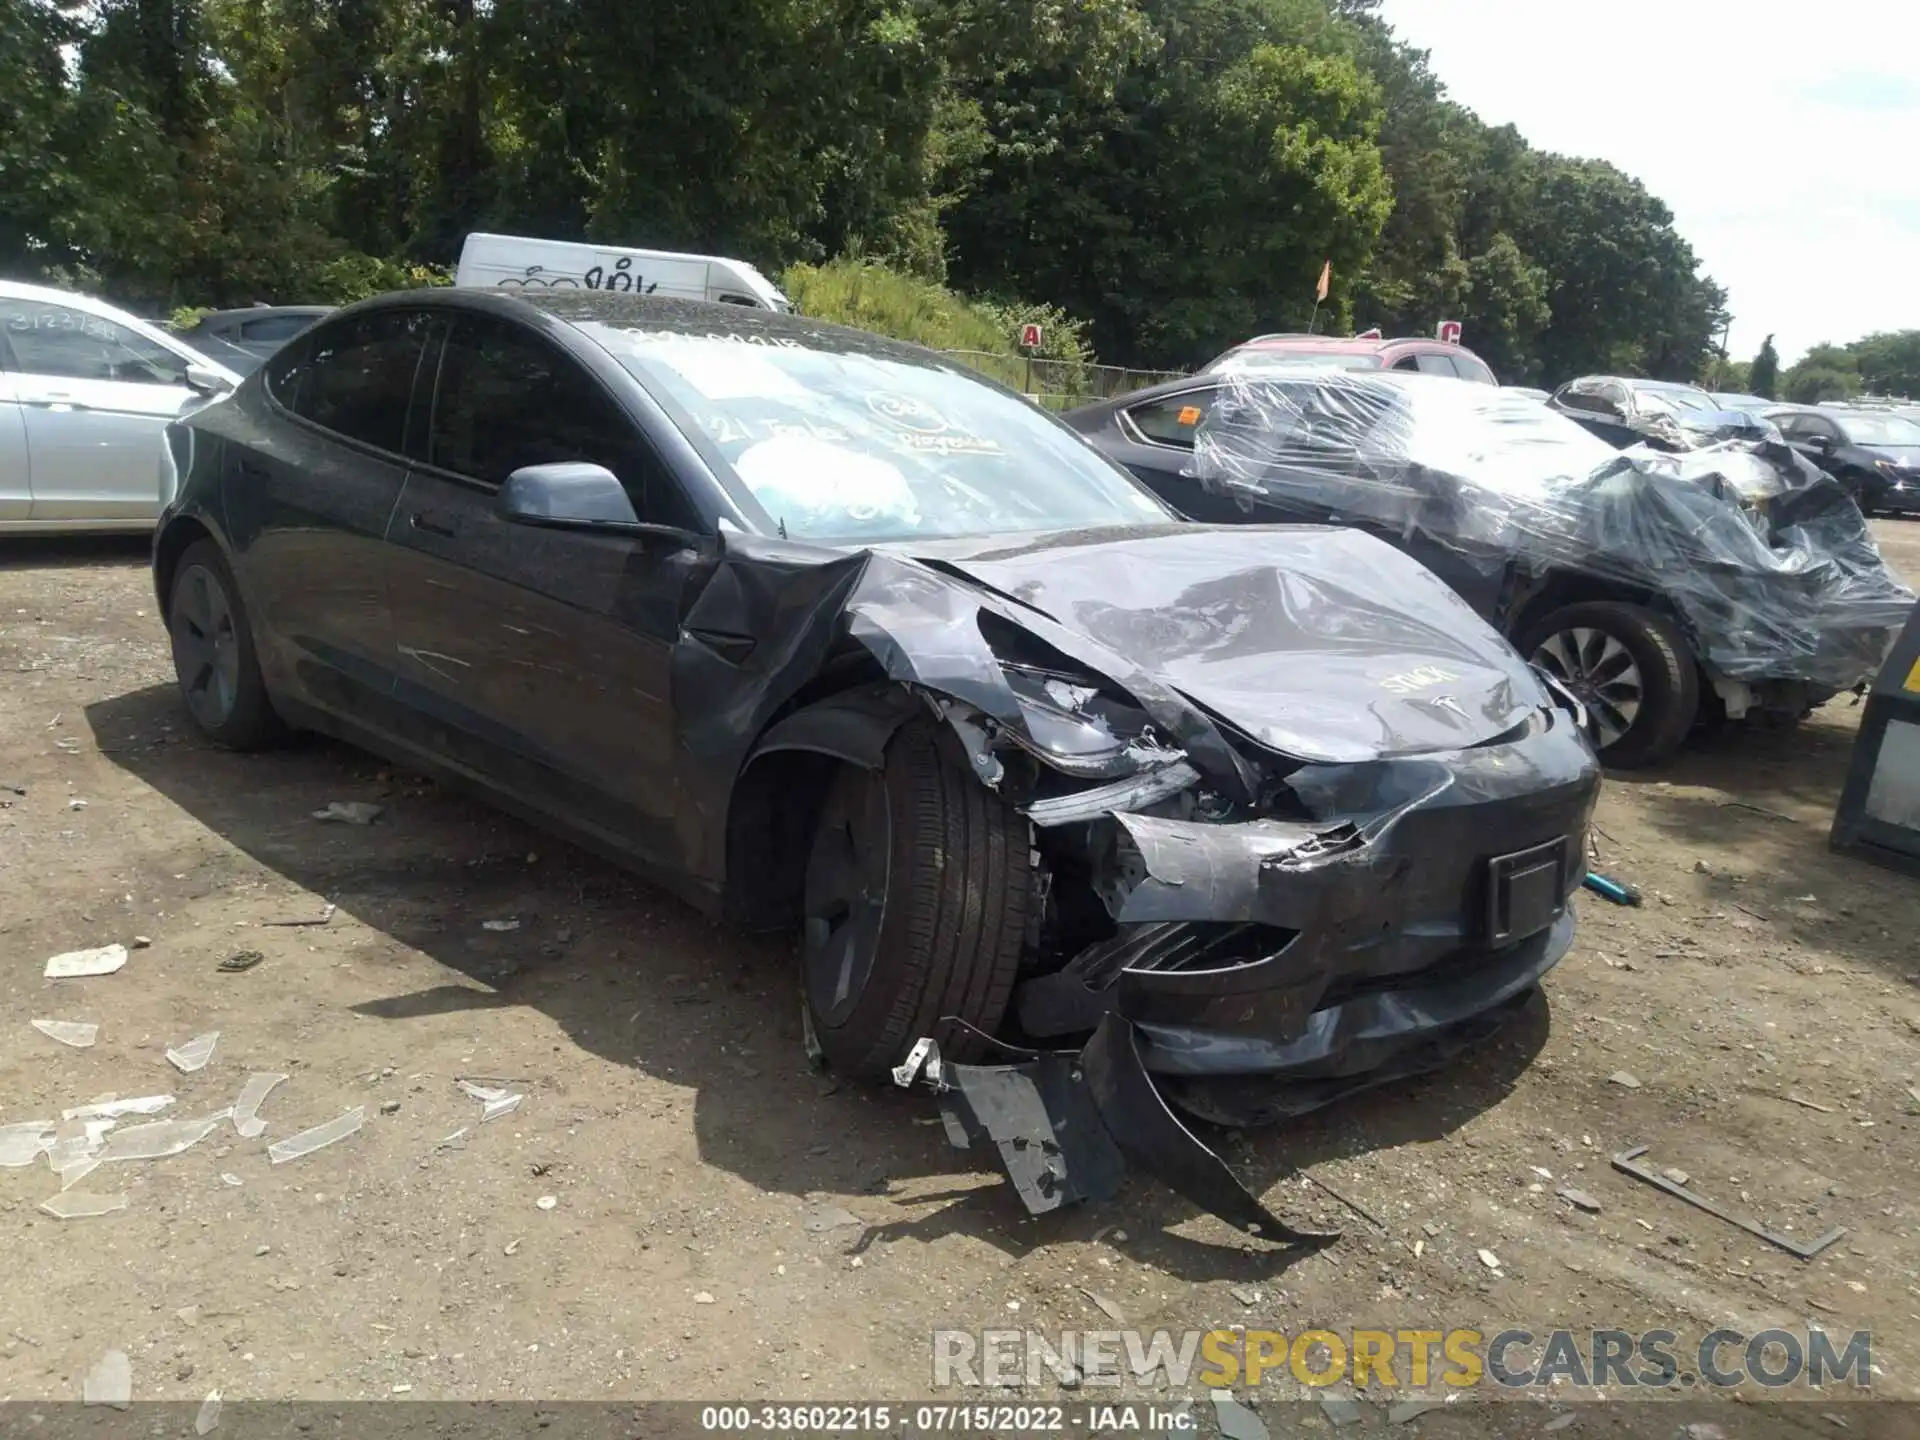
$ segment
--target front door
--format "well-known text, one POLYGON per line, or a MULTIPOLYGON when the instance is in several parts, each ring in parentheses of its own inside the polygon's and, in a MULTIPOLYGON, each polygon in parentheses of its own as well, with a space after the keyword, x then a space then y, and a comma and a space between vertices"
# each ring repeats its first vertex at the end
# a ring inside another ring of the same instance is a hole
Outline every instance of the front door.
POLYGON ((511 523, 496 510, 498 488, 517 467, 562 461, 599 462, 623 480, 640 519, 686 525, 687 509, 633 422, 592 374, 537 334, 500 318, 463 317, 445 347, 431 412, 427 463, 412 470, 390 534, 396 553, 393 593, 401 699, 422 744, 529 804, 547 809, 644 859, 670 859, 676 786, 669 660, 688 588, 703 561, 691 545, 666 537, 601 536, 511 523))
POLYGON ((166 423, 203 400, 185 385, 186 358, 130 327, 77 308, 37 300, 0 301, 0 316, 14 364, 14 392, 23 417, 33 479, 30 519, 51 522, 151 522, 159 514, 161 433, 166 423))

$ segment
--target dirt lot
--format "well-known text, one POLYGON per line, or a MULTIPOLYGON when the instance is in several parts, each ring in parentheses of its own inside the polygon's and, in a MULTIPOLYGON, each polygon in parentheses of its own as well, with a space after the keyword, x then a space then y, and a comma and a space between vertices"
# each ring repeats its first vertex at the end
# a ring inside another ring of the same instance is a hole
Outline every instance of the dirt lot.
MULTIPOLYGON (((0 1280, 0 1398, 69 1399, 105 1347, 127 1351, 140 1398, 258 1397, 897 1398, 928 1393, 931 1327, 1111 1328, 1086 1291, 1145 1329, 1240 1325, 1532 1326, 1873 1330, 1877 1394, 1920 1397, 1920 1117, 1920 886, 1826 853, 1826 833, 1858 712, 1837 702, 1796 732, 1743 733, 1656 776, 1612 780, 1600 804, 1600 869, 1646 888, 1642 911, 1581 897, 1581 939, 1532 1012, 1497 1044, 1439 1077, 1388 1088, 1280 1133, 1226 1140, 1226 1152, 1283 1213, 1347 1226, 1344 1242, 1303 1259, 1248 1242, 1144 1181, 1113 1204, 1031 1221, 1002 1182, 949 1149, 924 1098, 836 1085, 807 1071, 786 947, 735 937, 617 871, 485 809, 329 744, 240 758, 201 745, 178 709, 140 545, 11 543, 0 549, 0 776, 27 793, 0 792, 0 1124, 44 1117, 104 1094, 175 1093, 185 1117, 230 1104, 250 1071, 290 1075, 265 1103, 266 1138, 242 1141, 228 1127, 176 1158, 105 1167, 79 1188, 128 1195, 124 1213, 62 1222, 37 1208, 56 1186, 44 1165, 0 1171, 7 1276, 0 1280), (1841 1242, 1807 1264, 1610 1170, 1607 1155, 1637 1143, 1696 1188, 1803 1236, 1845 1225, 1841 1242), (50 954, 148 936, 117 975, 56 982, 40 976, 50 954), (364 1105, 365 1128, 331 1149, 272 1167, 265 1144, 364 1105), (527 1091, 519 1111, 483 1126, 454 1076, 504 1077, 527 1091), (100 1023, 97 1045, 69 1050, 27 1028, 35 1017, 100 1023), (205 1070, 177 1075, 163 1050, 209 1030, 221 1038, 205 1070), (337 799, 385 806, 371 828, 317 823, 311 813, 337 799), (240 975, 214 968, 243 948, 266 958, 240 975), (1567 1184, 1601 1202, 1591 1215, 1555 1196, 1567 1184), (1302 1175, 1330 1184, 1380 1223, 1364 1221, 1302 1175), (318 913, 340 907, 326 926, 272 926, 318 913)), ((1920 576, 1920 524, 1875 522, 1896 565, 1920 576)))

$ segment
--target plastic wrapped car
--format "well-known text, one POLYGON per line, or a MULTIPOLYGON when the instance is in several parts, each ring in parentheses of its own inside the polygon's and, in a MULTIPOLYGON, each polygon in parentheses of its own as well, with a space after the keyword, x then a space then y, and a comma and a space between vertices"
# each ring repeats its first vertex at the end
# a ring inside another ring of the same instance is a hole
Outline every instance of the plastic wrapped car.
POLYGON ((1583 703, 1594 746, 1614 766, 1654 763, 1678 747, 1698 719, 1758 712, 1794 718, 1873 674, 1912 606, 1914 595, 1887 570, 1857 508, 1841 488, 1764 429, 1668 454, 1638 446, 1621 452, 1551 409, 1496 388, 1439 384, 1415 374, 1248 372, 1220 377, 1203 401, 1182 400, 1194 421, 1190 454, 1159 470, 1130 466, 1178 507, 1201 520, 1340 522, 1373 531, 1429 566, 1583 703))

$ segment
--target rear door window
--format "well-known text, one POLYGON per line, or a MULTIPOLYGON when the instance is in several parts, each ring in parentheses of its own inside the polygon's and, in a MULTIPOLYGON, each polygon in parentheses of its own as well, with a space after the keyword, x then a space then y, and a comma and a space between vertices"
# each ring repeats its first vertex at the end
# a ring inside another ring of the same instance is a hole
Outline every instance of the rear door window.
POLYGON ((1125 412, 1128 422, 1149 443, 1187 449, 1193 448, 1195 432, 1212 406, 1214 391, 1189 392, 1133 407, 1125 412))
POLYGON ((1460 373, 1450 357, 1444 354, 1435 352, 1421 352, 1414 357, 1419 370, 1423 373, 1445 376, 1451 378, 1459 378, 1460 373))
POLYGON ((277 352, 265 382, 274 399, 310 423, 349 439, 400 455, 406 451, 408 413, 421 358, 440 321, 427 311, 383 310, 331 323, 312 333, 303 344, 277 352))
POLYGON ((240 328, 241 337, 252 342, 280 342, 292 338, 313 323, 315 317, 292 315, 288 316, 271 316, 243 322, 240 328))

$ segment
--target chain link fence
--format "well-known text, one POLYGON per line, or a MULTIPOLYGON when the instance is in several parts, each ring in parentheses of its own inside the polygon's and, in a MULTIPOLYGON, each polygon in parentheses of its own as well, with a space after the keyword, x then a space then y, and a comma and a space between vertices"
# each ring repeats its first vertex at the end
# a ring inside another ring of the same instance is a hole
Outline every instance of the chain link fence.
POLYGON ((1064 410, 1115 397, 1171 379, 1181 378, 1184 372, 1137 370, 1078 361, 947 349, 942 354, 999 383, 1024 394, 1047 409, 1064 410))

